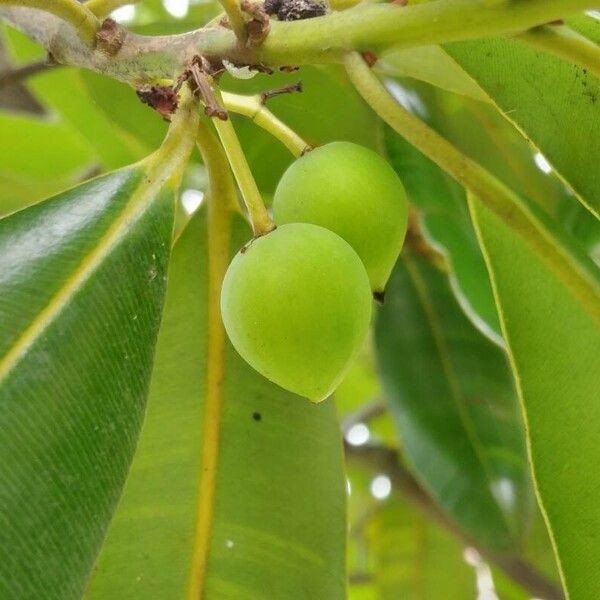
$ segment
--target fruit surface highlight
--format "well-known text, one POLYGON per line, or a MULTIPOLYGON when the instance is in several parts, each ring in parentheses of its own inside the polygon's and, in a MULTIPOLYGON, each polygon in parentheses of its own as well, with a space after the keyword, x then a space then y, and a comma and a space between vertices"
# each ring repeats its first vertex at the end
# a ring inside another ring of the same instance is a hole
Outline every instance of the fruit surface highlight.
POLYGON ((361 258, 366 268, 373 291, 382 292, 402 247, 407 227, 407 202, 404 187, 392 167, 381 157, 370 149, 348 142, 334 142, 312 150, 294 162, 283 175, 276 189, 273 205, 274 220, 278 225, 301 222, 319 225, 336 233, 350 244, 361 258))
POLYGON ((231 342, 241 356, 261 374, 282 387, 317 402, 323 400, 337 387, 352 359, 360 348, 368 330, 371 313, 371 293, 368 278, 363 264, 350 245, 334 233, 312 224, 288 224, 252 241, 235 256, 225 275, 221 297, 222 318, 231 342))

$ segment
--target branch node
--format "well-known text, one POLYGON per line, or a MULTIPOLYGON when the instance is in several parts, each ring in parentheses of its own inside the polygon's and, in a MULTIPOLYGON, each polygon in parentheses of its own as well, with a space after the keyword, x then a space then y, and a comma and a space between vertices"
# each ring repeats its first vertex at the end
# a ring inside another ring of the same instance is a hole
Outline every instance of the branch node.
POLYGON ((246 46, 252 48, 260 45, 266 38, 270 30, 270 21, 269 16, 262 3, 258 3, 247 0, 242 0, 240 5, 243 12, 249 19, 246 24, 247 39, 246 40, 246 46))
POLYGON ((111 18, 107 18, 103 22, 96 34, 96 38, 97 46, 101 51, 110 56, 114 56, 118 54, 124 42, 127 33, 126 30, 111 18))
POLYGON ((177 91, 174 87, 166 86, 153 85, 151 86, 145 86, 137 89, 136 94, 141 101, 155 110, 166 120, 170 120, 170 116, 175 112, 178 107, 178 98, 177 91))

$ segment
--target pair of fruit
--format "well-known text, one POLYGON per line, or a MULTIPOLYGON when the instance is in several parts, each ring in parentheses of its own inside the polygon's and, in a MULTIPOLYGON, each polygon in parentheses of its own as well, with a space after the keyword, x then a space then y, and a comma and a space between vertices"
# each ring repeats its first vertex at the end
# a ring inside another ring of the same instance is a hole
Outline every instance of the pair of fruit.
POLYGON ((371 292, 381 293, 401 249, 406 231, 407 205, 403 185, 393 170, 378 154, 356 144, 336 142, 315 149, 293 163, 283 176, 275 192, 273 211, 276 229, 265 236, 255 239, 235 256, 225 276, 221 298, 221 309, 226 331, 239 354, 260 373, 280 386, 317 402, 326 398, 338 385, 366 336, 371 316, 371 292))

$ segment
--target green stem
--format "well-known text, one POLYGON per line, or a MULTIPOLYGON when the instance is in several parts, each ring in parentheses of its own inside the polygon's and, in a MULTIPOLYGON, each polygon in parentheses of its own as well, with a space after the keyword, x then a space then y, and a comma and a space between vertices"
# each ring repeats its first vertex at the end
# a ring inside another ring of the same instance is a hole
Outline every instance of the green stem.
POLYGON ((224 151, 223 147, 217 138, 206 123, 201 121, 198 131, 197 138, 197 145, 202 157, 208 176, 208 195, 213 202, 216 198, 229 209, 237 210, 238 206, 236 186, 230 168, 227 156, 224 151))
POLYGON ((235 94, 226 92, 222 92, 222 96, 225 107, 230 111, 243 115, 249 118, 259 126, 281 141, 295 157, 299 157, 312 147, 294 131, 277 117, 261 103, 260 96, 248 96, 235 94))
POLYGON ((207 201, 208 273, 207 336, 208 340, 206 354, 206 381, 202 422, 201 449, 195 526, 190 570, 186 597, 192 600, 198 600, 204 596, 206 577, 206 567, 209 555, 211 537, 213 529, 216 485, 219 463, 219 454, 224 402, 225 359, 226 337, 220 311, 220 294, 223 281, 230 259, 230 237, 232 218, 231 202, 236 202, 236 190, 223 149, 206 123, 200 122, 196 140, 209 175, 209 188, 207 201))
POLYGON ((219 0, 219 2, 223 8, 227 16, 229 23, 238 40, 245 44, 247 37, 247 30, 245 21, 241 9, 240 4, 238 0, 219 0))
MULTIPOLYGON (((273 230, 275 226, 267 211, 245 156, 230 119, 224 120, 213 118, 213 122, 219 136, 248 212, 255 236, 261 236, 273 230)), ((215 96, 221 100, 219 91, 215 89, 215 96)))
POLYGON ((115 10, 126 5, 138 3, 141 0, 89 0, 83 5, 98 18, 106 18, 115 10))
POLYGON ((349 77, 360 94, 379 116, 398 133, 462 185, 481 201, 529 244, 572 292, 591 316, 600 323, 600 287, 594 274, 575 258, 569 255, 558 245, 552 234, 521 198, 481 166, 463 154, 444 138, 419 119, 403 108, 390 94, 358 53, 353 52, 346 55, 345 64, 349 77))
POLYGON ((542 26, 530 30, 516 37, 531 46, 564 59, 570 63, 584 67, 600 78, 600 47, 582 36, 566 27, 548 26, 542 26))
POLYGON ((375 49, 389 47, 410 47, 473 39, 512 35, 529 29, 598 6, 594 0, 527 0, 515 2, 506 0, 437 0, 433 2, 404 7, 387 4, 366 4, 319 18, 287 23, 283 22, 273 23, 271 32, 258 53, 259 59, 270 64, 297 64, 311 62, 328 62, 341 59, 347 50, 375 49))
MULTIPOLYGON (((151 37, 128 34, 119 53, 109 57, 99 52, 87 51, 66 35, 53 36, 51 27, 42 27, 27 14, 2 8, 2 4, 19 0, 0 0, 0 14, 53 53, 58 62, 99 71, 108 76, 134 84, 174 78, 188 65, 190 56, 201 54, 208 57, 226 58, 235 63, 243 64, 263 62, 274 66, 340 62, 349 49, 379 49, 391 46, 412 47, 478 38, 485 38, 518 34, 545 23, 581 12, 596 5, 597 0, 443 0, 404 7, 389 4, 363 5, 317 18, 288 22, 273 21, 267 39, 257 48, 249 48, 239 43, 233 31, 215 26, 173 36, 151 37)), ((23 0, 37 4, 52 5, 71 4, 66 0, 23 0)))
POLYGON ((32 8, 41 10, 52 14, 67 22, 74 27, 79 38, 88 46, 94 47, 96 42, 96 33, 100 26, 99 22, 95 15, 87 8, 79 3, 75 0, 0 0, 0 6, 8 6, 32 8))

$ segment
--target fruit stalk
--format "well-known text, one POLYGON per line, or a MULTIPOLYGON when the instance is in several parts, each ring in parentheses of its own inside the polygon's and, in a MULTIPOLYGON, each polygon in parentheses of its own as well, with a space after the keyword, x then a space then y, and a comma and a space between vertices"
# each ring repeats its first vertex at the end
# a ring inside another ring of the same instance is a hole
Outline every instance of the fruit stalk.
MULTIPOLYGON (((258 237, 266 234, 273 230, 275 226, 267 211, 240 144, 230 119, 224 120, 214 118, 212 119, 226 154, 246 207, 252 225, 254 236, 258 237)), ((215 95, 222 102, 220 92, 215 89, 215 95)))

